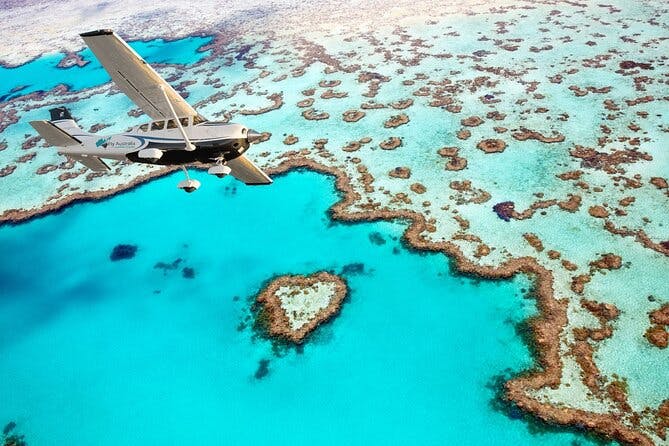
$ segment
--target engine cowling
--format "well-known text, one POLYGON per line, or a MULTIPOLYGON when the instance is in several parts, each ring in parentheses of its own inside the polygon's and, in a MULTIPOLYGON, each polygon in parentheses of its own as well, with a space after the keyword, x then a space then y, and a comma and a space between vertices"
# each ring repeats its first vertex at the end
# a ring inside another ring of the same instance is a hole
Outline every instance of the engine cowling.
POLYGON ((226 176, 231 173, 231 168, 225 165, 216 165, 214 166, 213 166, 208 169, 208 173, 217 176, 218 178, 222 178, 226 176))
POLYGON ((138 158, 146 160, 150 162, 154 162, 158 160, 163 156, 163 152, 161 150, 154 148, 146 148, 148 149, 143 149, 138 152, 138 158))

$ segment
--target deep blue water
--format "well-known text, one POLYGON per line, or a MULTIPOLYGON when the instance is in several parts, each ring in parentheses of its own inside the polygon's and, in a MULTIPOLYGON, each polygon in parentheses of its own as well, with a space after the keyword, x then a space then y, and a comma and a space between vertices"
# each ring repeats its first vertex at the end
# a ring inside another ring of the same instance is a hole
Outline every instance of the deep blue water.
MULTIPOLYGON (((86 48, 79 53, 83 59, 91 62, 83 67, 75 66, 67 68, 57 68, 58 63, 63 58, 63 54, 47 54, 16 68, 8 68, 0 67, 0 101, 5 101, 14 97, 42 90, 49 90, 60 84, 66 84, 71 90, 76 91, 104 84, 110 81, 109 76, 94 56, 90 49, 86 48), (18 91, 12 92, 16 87, 25 87, 18 91)), ((184 39, 169 41, 161 39, 129 42, 130 46, 150 64, 160 63, 171 64, 192 64, 209 55, 210 51, 197 52, 197 49, 211 41, 210 37, 189 37, 184 39)))
POLYGON ((282 445, 323 444, 511 445, 532 444, 565 445, 588 442, 568 432, 532 433, 527 424, 492 408, 496 388, 490 384, 498 374, 524 370, 532 365, 532 358, 513 326, 535 312, 533 301, 522 296, 528 279, 478 283, 452 275, 444 255, 410 253, 398 241, 405 225, 396 223, 333 224, 325 211, 337 199, 331 178, 313 173, 295 173, 280 178, 270 187, 245 187, 231 179, 220 180, 198 173, 202 189, 189 196, 175 189, 181 175, 165 177, 103 202, 76 205, 63 212, 16 226, 0 226, 0 424, 14 419, 30 445, 73 444, 193 444, 269 444, 282 445), (352 292, 340 315, 315 332, 301 353, 291 349, 283 356, 274 355, 270 341, 255 339, 252 329, 238 327, 249 312, 249 301, 265 280, 276 274, 309 273, 324 269, 338 272, 351 263, 363 263, 364 274, 346 274, 352 292), (118 243, 137 244, 138 250, 133 259, 111 262, 108 255, 118 243), (260 380, 254 377, 261 360, 269 360, 269 374, 260 380), (155 269, 156 262, 169 263, 182 258, 177 270, 155 269), (194 279, 183 278, 181 267, 195 268, 194 279))

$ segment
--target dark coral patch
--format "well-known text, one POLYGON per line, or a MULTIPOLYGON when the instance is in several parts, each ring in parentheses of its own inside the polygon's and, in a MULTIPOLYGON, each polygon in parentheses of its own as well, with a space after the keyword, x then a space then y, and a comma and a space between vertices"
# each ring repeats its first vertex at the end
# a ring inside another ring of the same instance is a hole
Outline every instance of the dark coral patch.
POLYGON ((358 274, 362 274, 365 272, 365 268, 363 263, 352 263, 345 265, 342 269, 342 274, 354 275, 358 274))
POLYGON ((117 261, 121 260, 130 259, 134 257, 138 249, 136 245, 124 244, 120 244, 115 246, 109 256, 111 261, 117 261))
POLYGON ((155 269, 159 269, 163 270, 164 274, 166 274, 168 270, 169 271, 177 269, 180 264, 183 260, 184 259, 178 258, 173 261, 174 262, 169 263, 163 262, 161 261, 156 263, 154 266, 155 269))
POLYGON ((266 359, 261 359, 258 364, 258 367, 254 375, 255 379, 259 380, 264 378, 265 377, 269 374, 269 365, 270 361, 266 359))
POLYGON ((491 153, 499 153, 504 151, 506 147, 506 143, 499 139, 486 139, 481 141, 477 144, 477 148, 488 154, 491 153))
POLYGON ((514 212, 515 208, 514 202, 510 201, 505 201, 507 202, 502 202, 498 203, 493 206, 493 210, 498 216, 500 218, 505 221, 510 221, 514 212))
POLYGON ((386 241, 382 234, 378 232, 371 232, 369 235, 369 240, 375 245, 383 245, 387 242, 386 241))
POLYGON ((653 68, 652 64, 627 60, 620 62, 619 66, 620 66, 621 69, 632 69, 636 68, 647 69, 653 69, 653 68))
POLYGON ((195 276, 195 272, 194 268, 190 267, 184 267, 182 270, 182 276, 187 279, 193 279, 195 276))

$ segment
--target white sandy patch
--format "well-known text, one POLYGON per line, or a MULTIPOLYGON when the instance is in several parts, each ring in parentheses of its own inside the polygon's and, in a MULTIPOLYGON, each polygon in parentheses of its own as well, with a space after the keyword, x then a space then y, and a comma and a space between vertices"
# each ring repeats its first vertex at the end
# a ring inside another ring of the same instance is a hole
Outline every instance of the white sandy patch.
POLYGON ((331 282, 321 282, 305 288, 294 286, 285 286, 278 289, 276 294, 280 301, 283 309, 288 318, 292 330, 298 330, 317 316, 319 312, 326 308, 336 293, 336 284, 331 282))

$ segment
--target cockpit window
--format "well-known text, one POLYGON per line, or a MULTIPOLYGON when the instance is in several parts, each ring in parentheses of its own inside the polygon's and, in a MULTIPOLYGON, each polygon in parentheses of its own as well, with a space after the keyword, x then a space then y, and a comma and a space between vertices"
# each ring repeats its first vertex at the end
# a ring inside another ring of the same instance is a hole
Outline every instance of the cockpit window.
POLYGON ((198 115, 193 117, 193 125, 195 125, 206 122, 206 119, 202 118, 202 117, 198 115))
POLYGON ((171 119, 167 121, 167 129, 172 129, 177 128, 176 121, 173 119, 171 119))
POLYGON ((189 118, 187 117, 183 117, 185 118, 180 118, 180 122, 182 126, 183 127, 187 127, 189 124, 189 118))
POLYGON ((148 124, 144 124, 140 126, 139 125, 139 130, 145 132, 148 130, 148 124))
POLYGON ((165 122, 163 121, 155 121, 157 122, 153 122, 151 126, 151 130, 162 130, 164 127, 165 122))

